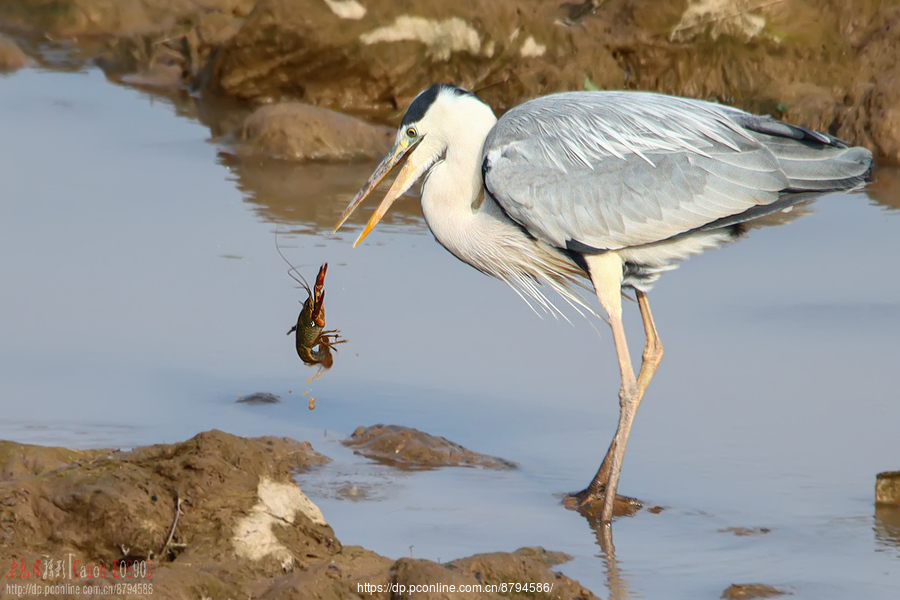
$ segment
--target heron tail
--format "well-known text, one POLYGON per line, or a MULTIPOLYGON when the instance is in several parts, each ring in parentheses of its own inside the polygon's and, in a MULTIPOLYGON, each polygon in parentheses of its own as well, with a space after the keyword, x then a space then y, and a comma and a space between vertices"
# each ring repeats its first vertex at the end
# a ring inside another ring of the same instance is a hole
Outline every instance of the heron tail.
POLYGON ((774 154, 788 179, 791 187, 783 193, 842 191, 860 188, 867 182, 873 167, 873 157, 870 151, 862 147, 850 147, 844 142, 832 136, 781 122, 771 118, 747 115, 741 124, 758 141, 774 154))

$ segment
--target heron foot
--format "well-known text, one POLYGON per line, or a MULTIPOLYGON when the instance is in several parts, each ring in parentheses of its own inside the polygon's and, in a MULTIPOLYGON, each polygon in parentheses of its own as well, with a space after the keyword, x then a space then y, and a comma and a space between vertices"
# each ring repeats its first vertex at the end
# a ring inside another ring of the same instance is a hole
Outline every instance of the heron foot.
MULTIPOLYGON (((605 496, 605 491, 602 487, 597 491, 591 491, 590 487, 579 492, 566 495, 562 503, 568 510, 575 510, 590 520, 600 520, 602 508, 605 496)), ((624 496, 617 494, 613 507, 613 517, 632 516, 643 507, 642 502, 635 498, 624 496)))

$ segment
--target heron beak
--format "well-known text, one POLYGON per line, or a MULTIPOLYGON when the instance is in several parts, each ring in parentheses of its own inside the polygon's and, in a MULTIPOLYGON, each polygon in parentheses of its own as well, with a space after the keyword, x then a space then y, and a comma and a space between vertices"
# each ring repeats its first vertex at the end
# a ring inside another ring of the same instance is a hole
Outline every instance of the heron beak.
MULTIPOLYGON (((335 233, 363 201, 413 148, 420 142, 422 138, 410 141, 407 137, 398 141, 390 153, 378 166, 375 171, 367 181, 341 216, 334 229, 335 233)), ((410 156, 383 200, 354 244, 354 248, 362 241, 383 217, 394 201, 411 187, 419 175, 419 162, 410 156)))

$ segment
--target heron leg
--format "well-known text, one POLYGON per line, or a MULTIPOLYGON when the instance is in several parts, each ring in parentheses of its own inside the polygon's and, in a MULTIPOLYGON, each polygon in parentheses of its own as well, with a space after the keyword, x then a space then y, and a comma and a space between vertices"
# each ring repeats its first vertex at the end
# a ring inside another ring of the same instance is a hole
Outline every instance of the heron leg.
MULTIPOLYGON (((617 430, 607 453, 597 473, 588 488, 566 501, 569 506, 586 509, 591 502, 602 498, 600 523, 610 523, 617 498, 616 494, 627 442, 637 409, 661 361, 663 350, 645 292, 637 291, 637 298, 642 317, 646 339, 640 372, 636 378, 633 370, 622 320, 621 285, 623 274, 623 263, 621 258, 612 251, 603 254, 585 257, 599 301, 609 316, 621 374, 620 399, 620 416, 617 430)), ((640 508, 640 503, 633 499, 621 497, 620 502, 624 501, 626 510, 640 508)))
POLYGON ((641 291, 636 291, 637 298, 642 318, 646 339, 644 351, 642 357, 642 363, 637 383, 640 393, 639 403, 657 370, 664 354, 664 349, 656 328, 646 293, 641 291))
POLYGON ((640 398, 638 385, 629 353, 622 317, 621 286, 623 275, 623 261, 614 251, 586 257, 592 282, 601 305, 608 314, 620 369, 621 381, 619 396, 620 400, 620 416, 617 430, 610 448, 610 456, 601 512, 601 522, 607 523, 611 521, 618 483, 628 438, 640 398))
MULTIPOLYGON (((657 331, 646 293, 636 289, 636 295, 642 318, 646 338, 640 371, 637 380, 638 393, 637 404, 639 405, 660 363, 664 353, 664 349, 657 331)), ((615 440, 610 446, 597 473, 586 491, 586 496, 599 497, 603 492, 609 477, 609 473, 615 442, 615 440)))

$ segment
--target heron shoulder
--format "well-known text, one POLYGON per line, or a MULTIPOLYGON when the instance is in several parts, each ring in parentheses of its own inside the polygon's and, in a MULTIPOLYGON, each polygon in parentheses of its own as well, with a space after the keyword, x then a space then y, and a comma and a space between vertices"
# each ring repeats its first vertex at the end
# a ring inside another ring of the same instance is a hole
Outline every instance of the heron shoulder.
POLYGON ((721 146, 736 152, 759 144, 736 120, 752 116, 739 110, 699 100, 645 92, 606 91, 602 92, 569 92, 550 95, 529 101, 512 109, 502 116, 485 141, 485 154, 524 143, 544 152, 543 158, 564 167, 566 161, 588 165, 608 157, 622 159, 629 155, 636 155, 653 164, 648 154, 674 152, 705 154, 712 146, 721 146))

